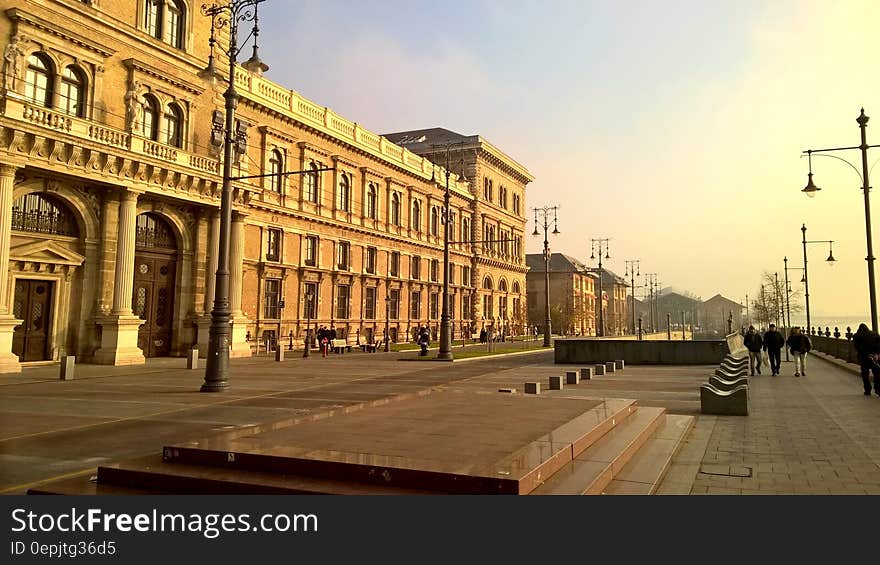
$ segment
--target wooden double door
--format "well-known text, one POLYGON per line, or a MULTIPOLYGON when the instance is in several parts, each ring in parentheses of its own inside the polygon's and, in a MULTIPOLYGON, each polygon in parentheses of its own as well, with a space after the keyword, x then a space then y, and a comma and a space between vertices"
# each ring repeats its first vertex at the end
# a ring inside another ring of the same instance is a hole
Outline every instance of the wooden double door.
POLYGON ((138 346, 146 357, 170 356, 173 336, 173 305, 177 255, 152 252, 137 252, 135 258, 135 268, 132 307, 134 314, 146 322, 139 328, 138 346))
POLYGON ((13 306, 13 315, 18 319, 22 320, 22 324, 14 329, 12 349, 13 353, 19 356, 21 362, 51 360, 50 333, 52 314, 53 282, 45 280, 16 279, 13 306))

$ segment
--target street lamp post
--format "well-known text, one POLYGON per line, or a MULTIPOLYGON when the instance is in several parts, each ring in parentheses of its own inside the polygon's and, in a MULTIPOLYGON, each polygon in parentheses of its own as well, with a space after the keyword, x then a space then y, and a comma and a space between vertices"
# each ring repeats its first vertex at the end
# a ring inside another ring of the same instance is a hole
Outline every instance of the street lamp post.
POLYGON ((201 392, 220 392, 228 388, 231 335, 230 317, 230 274, 229 269, 232 205, 232 155, 238 140, 235 128, 234 114, 238 101, 238 95, 235 89, 235 76, 237 57, 241 50, 237 40, 239 22, 254 22, 251 35, 255 37, 254 52, 255 62, 259 62, 256 57, 258 28, 256 20, 258 5, 266 0, 233 0, 223 5, 201 6, 203 15, 211 17, 211 53, 207 70, 213 80, 213 50, 217 42, 214 36, 214 31, 229 25, 229 42, 226 52, 229 62, 227 89, 224 94, 225 102, 225 120, 223 134, 223 179, 221 197, 219 247, 215 287, 215 297, 209 334, 209 344, 204 381, 201 392))
POLYGON ((861 178, 864 198, 866 239, 869 292, 872 326, 873 331, 878 332, 878 317, 873 252, 869 195, 870 189, 867 149, 880 147, 880 145, 868 145, 866 138, 866 128, 869 118, 862 108, 856 120, 860 129, 860 145, 851 147, 843 147, 803 151, 808 157, 809 168, 808 183, 802 191, 812 198, 820 189, 813 183, 811 165, 811 159, 812 155, 831 157, 842 161, 850 165, 861 178), (861 174, 853 164, 846 160, 833 155, 828 155, 824 153, 860 149, 862 169, 861 174))
POLYGON ((826 261, 832 267, 835 261, 833 254, 833 240, 818 240, 810 241, 806 240, 806 233, 807 229, 803 223, 801 230, 802 232, 803 258, 804 262, 804 273, 803 280, 805 287, 805 299, 807 334, 810 334, 811 330, 810 305, 808 281, 808 277, 807 244, 829 244, 829 255, 826 261))
POLYGON ((557 235, 560 233, 558 229, 558 218, 557 216, 558 206, 548 207, 533 208, 535 215, 535 228, 532 235, 536 236, 540 235, 538 229, 540 214, 544 235, 543 250, 545 265, 545 327, 543 345, 545 347, 550 347, 551 341, 550 292, 550 285, 549 266, 551 257, 549 245, 548 230, 549 230, 551 213, 552 213, 553 230, 552 234, 557 235))
POLYGON ((306 293, 306 299, 307 321, 306 333, 304 343, 304 347, 303 358, 307 358, 310 357, 310 352, 312 340, 311 325, 311 320, 313 316, 313 305, 314 295, 310 288, 306 293))
POLYGON ((391 298, 386 287, 386 294, 385 301, 386 305, 385 328, 385 337, 384 352, 389 352, 390 330, 390 308, 391 298))
POLYGON ((598 249, 598 267, 599 291, 598 295, 599 317, 599 321, 597 329, 597 334, 600 338, 605 336, 604 312, 603 287, 603 270, 602 266, 603 254, 603 247, 604 249, 605 259, 610 259, 609 250, 610 238, 593 238, 591 241, 591 259, 596 260, 596 252, 598 249))
POLYGON ((635 286, 634 282, 635 276, 640 276, 640 260, 625 260, 626 271, 625 275, 629 274, 631 278, 632 318, 632 332, 634 336, 636 332, 635 297, 635 286))
POLYGON ((650 330, 652 333, 657 331, 655 319, 655 302, 656 300, 655 295, 656 281, 657 273, 646 273, 645 278, 645 283, 649 290, 650 321, 650 330))

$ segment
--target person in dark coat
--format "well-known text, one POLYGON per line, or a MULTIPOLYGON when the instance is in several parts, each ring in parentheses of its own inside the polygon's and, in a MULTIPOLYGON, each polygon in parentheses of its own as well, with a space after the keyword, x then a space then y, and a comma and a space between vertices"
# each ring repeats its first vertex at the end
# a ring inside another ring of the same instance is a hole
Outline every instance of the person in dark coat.
POLYGON ((871 392, 871 385, 869 373, 873 373, 874 392, 880 397, 880 366, 876 357, 880 352, 880 335, 868 328, 866 324, 862 323, 852 338, 853 344, 856 350, 858 361, 860 366, 864 389, 864 395, 870 396, 871 392))
POLYGON ((487 333, 485 328, 483 328, 480 333, 479 338, 480 343, 486 343, 487 341, 487 333))
POLYGON ((790 352, 794 358, 795 366, 795 377, 805 376, 805 365, 806 355, 811 349, 812 345, 808 336, 802 333, 800 327, 794 327, 786 343, 790 350, 790 352))
POLYGON ((418 337, 418 343, 421 349, 420 356, 427 356, 428 352, 428 348, 430 341, 430 336, 429 331, 427 327, 423 327, 420 331, 418 337))
POLYGON ((761 355, 763 343, 761 336, 755 329, 754 326, 750 326, 744 337, 744 344, 749 352, 749 363, 751 376, 755 376, 755 371, 757 368, 757 373, 761 375, 761 355))
POLYGON ((772 375, 775 376, 779 374, 781 362, 781 351, 785 344, 785 339, 782 333, 777 330, 775 324, 770 323, 768 331, 763 335, 763 347, 767 352, 771 367, 772 375))

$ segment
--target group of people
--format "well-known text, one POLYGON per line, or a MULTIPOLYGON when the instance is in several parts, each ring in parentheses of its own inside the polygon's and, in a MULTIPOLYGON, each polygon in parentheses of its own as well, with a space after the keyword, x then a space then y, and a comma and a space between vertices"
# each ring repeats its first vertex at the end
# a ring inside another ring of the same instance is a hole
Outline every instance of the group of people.
POLYGON ((762 335, 751 325, 744 337, 744 345, 748 349, 750 370, 751 375, 761 374, 762 358, 762 352, 766 351, 771 369, 772 376, 777 376, 780 372, 782 348, 787 346, 794 359, 795 367, 794 377, 806 376, 805 367, 806 355, 813 347, 808 335, 804 334, 799 327, 794 327, 787 340, 775 325, 771 323, 768 330, 762 335))
POLYGON ((323 357, 327 357, 329 353, 332 340, 337 339, 337 332, 335 328, 328 329, 323 325, 319 327, 316 333, 317 340, 322 352, 323 357))

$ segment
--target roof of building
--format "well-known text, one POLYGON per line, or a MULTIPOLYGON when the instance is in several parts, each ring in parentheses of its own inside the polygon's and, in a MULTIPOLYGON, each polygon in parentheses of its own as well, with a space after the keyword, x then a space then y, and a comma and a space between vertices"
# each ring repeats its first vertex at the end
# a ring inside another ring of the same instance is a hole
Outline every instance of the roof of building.
MULTIPOLYGON (((578 272, 583 273, 587 271, 588 267, 575 258, 561 253, 551 253, 551 256, 549 268, 550 272, 578 272)), ((545 267, 544 253, 537 253, 535 254, 526 254, 526 261, 531 272, 543 272, 545 267)))
POLYGON ((732 306, 736 306, 740 308, 745 308, 745 306, 737 302, 724 297, 720 294, 717 294, 711 298, 704 301, 703 304, 714 303, 727 304, 732 306))
POLYGON ((465 147, 477 149, 484 149, 505 163, 514 172, 519 176, 521 181, 525 184, 533 181, 534 177, 523 165, 499 149, 487 140, 479 135, 465 135, 443 128, 436 127, 383 134, 384 138, 418 155, 424 156, 443 166, 444 163, 439 163, 440 159, 435 160, 431 157, 439 150, 437 146, 446 145, 452 143, 462 143, 465 147))

